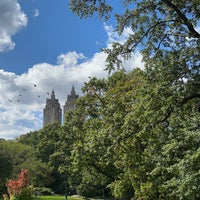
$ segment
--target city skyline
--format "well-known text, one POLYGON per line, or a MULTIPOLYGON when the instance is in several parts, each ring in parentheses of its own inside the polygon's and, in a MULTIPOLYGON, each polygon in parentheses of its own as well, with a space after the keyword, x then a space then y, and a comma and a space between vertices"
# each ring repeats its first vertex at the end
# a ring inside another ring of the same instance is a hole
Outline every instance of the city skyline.
MULTIPOLYGON (((105 71, 106 65, 106 54, 101 51, 102 48, 111 48, 113 42, 123 43, 130 33, 132 34, 131 28, 127 27, 120 36, 114 30, 116 22, 113 18, 109 19, 106 23, 101 19, 94 17, 87 19, 81 19, 69 10, 68 5, 68 0, 60 0, 59 2, 52 0, 33 0, 29 1, 19 0, 1 0, 0 3, 0 66, 0 113, 1 117, 0 124, 0 138, 10 139, 14 139, 20 135, 42 128, 43 121, 42 119, 43 115, 42 110, 45 104, 45 100, 54 87, 57 97, 63 105, 66 98, 66 94, 71 91, 71 86, 74 85, 78 93, 82 95, 81 89, 84 85, 84 83, 89 81, 89 77, 107 78, 109 72, 105 71)), ((140 53, 136 52, 128 63, 124 64, 125 68, 131 69, 135 67, 142 67, 142 57, 140 53)), ((121 11, 123 8, 116 2, 114 11, 121 11)))
POLYGON ((75 88, 76 87, 72 86, 71 93, 67 95, 67 97, 64 105, 61 105, 59 101, 60 100, 56 98, 56 93, 54 89, 52 90, 51 94, 51 98, 46 98, 46 102, 45 106, 43 110, 43 127, 56 122, 61 125, 63 125, 65 122, 65 117, 68 111, 76 109, 75 108, 75 100, 80 97, 78 96, 80 95, 76 94, 75 88))

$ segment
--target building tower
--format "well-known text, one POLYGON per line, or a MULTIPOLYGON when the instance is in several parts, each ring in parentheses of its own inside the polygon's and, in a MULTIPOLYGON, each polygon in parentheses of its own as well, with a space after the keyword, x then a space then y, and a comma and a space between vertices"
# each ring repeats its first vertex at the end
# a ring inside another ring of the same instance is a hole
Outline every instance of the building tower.
POLYGON ((51 97, 49 100, 47 97, 46 101, 46 105, 43 111, 43 127, 47 125, 51 124, 55 122, 58 122, 61 126, 62 111, 60 107, 60 103, 59 103, 58 99, 55 98, 55 93, 53 89, 52 92, 51 97))
POLYGON ((76 109, 75 108, 75 100, 80 96, 76 94, 74 86, 72 86, 71 94, 67 96, 67 101, 65 102, 64 109, 64 124, 65 122, 65 117, 68 111, 76 109))

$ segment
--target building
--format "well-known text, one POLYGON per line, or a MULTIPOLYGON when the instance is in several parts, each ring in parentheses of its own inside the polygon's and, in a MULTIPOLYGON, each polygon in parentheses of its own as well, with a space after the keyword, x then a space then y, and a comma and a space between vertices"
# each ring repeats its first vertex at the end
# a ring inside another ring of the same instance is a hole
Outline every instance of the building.
POLYGON ((76 109, 75 108, 75 100, 80 96, 76 94, 74 86, 72 86, 71 94, 67 96, 67 101, 65 103, 64 107, 63 111, 64 110, 63 114, 64 116, 63 115, 64 119, 64 123, 65 121, 65 117, 68 111, 76 109))
POLYGON ((55 98, 55 93, 53 89, 52 92, 51 97, 49 100, 47 97, 46 101, 46 105, 43 111, 43 127, 50 124, 57 122, 60 124, 61 124, 62 120, 62 109, 60 108, 60 104, 58 100, 58 99, 55 98))
MULTIPOLYGON (((53 89, 52 92, 51 97, 49 100, 47 97, 46 102, 46 103, 45 107, 43 111, 43 127, 50 124, 57 122, 61 125, 62 123, 62 110, 60 106, 59 100, 55 98, 55 93, 53 89)), ((67 100, 65 103, 63 111, 63 118, 65 122, 65 115, 71 110, 75 109, 75 100, 80 96, 76 94, 74 86, 73 85, 70 95, 67 95, 67 100)))

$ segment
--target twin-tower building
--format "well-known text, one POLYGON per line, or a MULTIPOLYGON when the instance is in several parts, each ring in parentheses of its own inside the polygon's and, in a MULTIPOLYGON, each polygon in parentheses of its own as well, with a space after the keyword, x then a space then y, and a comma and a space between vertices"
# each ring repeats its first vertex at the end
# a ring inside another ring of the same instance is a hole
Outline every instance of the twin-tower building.
MULTIPOLYGON (((46 103, 45 107, 43 111, 43 127, 45 126, 56 122, 60 124, 61 126, 62 122, 62 110, 58 98, 57 100, 55 96, 55 92, 56 91, 52 90, 51 97, 46 99, 46 103)), ((67 112, 71 110, 75 109, 75 100, 80 96, 76 94, 74 86, 73 85, 71 92, 71 94, 67 95, 67 100, 65 103, 63 111, 63 117, 65 123, 65 117, 67 112)))

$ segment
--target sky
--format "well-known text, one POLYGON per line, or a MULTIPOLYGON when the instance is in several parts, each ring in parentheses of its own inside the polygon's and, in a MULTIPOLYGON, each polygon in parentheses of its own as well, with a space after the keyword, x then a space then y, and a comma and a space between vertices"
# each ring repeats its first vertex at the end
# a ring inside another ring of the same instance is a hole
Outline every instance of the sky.
MULTIPOLYGON (((49 93, 54 89, 62 109, 67 98, 71 91, 72 86, 74 86, 77 94, 82 95, 81 88, 91 77, 103 78, 108 76, 108 72, 104 70, 106 65, 105 60, 107 55, 100 50, 111 46, 113 42, 118 42, 123 43, 132 32, 130 28, 126 28, 120 37, 114 30, 115 24, 114 18, 106 22, 96 16, 89 19, 81 19, 69 10, 68 5, 68 0, 0 0, 0 99, 0 138, 9 139, 14 139, 23 134, 41 129, 43 124, 43 111, 46 102, 46 98, 50 98, 49 93)), ((135 67, 140 67, 143 65, 140 53, 136 52, 129 61, 126 62, 127 69, 131 69, 135 67)), ((115 5, 117 10, 121 10, 117 0, 115 5)))

